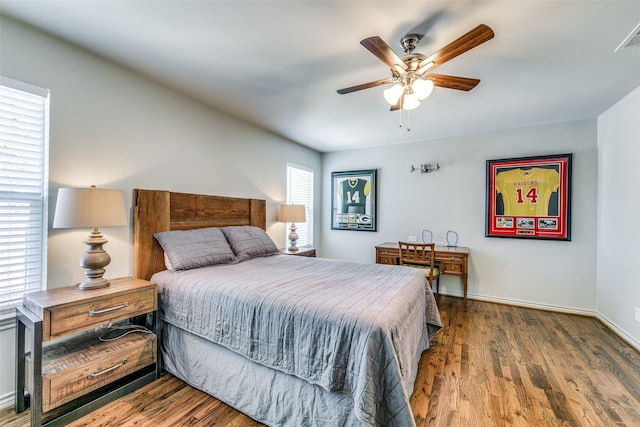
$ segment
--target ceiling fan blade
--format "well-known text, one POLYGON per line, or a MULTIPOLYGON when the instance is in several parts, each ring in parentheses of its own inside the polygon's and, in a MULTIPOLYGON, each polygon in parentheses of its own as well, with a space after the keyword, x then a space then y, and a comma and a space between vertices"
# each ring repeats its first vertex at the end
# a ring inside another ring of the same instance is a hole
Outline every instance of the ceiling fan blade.
POLYGON ((392 69, 399 67, 403 70, 407 70, 407 66, 393 50, 391 49, 387 43, 377 36, 373 36, 365 39, 360 42, 362 46, 363 46, 392 69))
POLYGON ((338 94, 346 94, 357 91, 370 88, 379 86, 388 83, 395 81, 391 78, 387 78, 375 81, 354 86, 338 90, 337 89, 338 94))
POLYGON ((469 91, 476 87, 480 81, 479 79, 453 76, 438 74, 429 74, 424 78, 427 79, 433 80, 435 86, 458 90, 469 91))
POLYGON ((429 57, 425 59, 420 63, 419 68, 431 62, 435 63, 434 64, 431 69, 435 68, 456 57, 468 51, 493 38, 494 34, 493 30, 485 24, 481 24, 476 27, 429 57))

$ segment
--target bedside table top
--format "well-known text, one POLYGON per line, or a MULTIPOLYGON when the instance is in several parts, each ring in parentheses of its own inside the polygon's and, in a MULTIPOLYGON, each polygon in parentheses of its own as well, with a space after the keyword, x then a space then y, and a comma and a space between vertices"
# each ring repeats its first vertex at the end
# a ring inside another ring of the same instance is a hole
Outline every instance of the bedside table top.
POLYGON ((114 294, 139 291, 145 288, 156 288, 155 284, 146 280, 130 278, 110 279, 110 286, 91 290, 82 290, 76 285, 24 294, 23 305, 36 314, 42 315, 42 309, 51 308, 60 308, 70 304, 76 304, 80 302, 89 302, 95 300, 101 300, 114 294))
POLYGON ((316 249, 312 247, 307 247, 305 248, 300 248, 296 251, 291 251, 287 248, 281 248, 280 251, 281 254, 293 255, 304 256, 315 256, 316 249))
POLYGON ((109 287, 89 290, 81 290, 78 285, 25 294, 23 301, 23 306, 16 308, 23 312, 31 312, 42 321, 42 340, 46 341, 125 319, 148 313, 157 310, 157 284, 145 280, 129 278, 113 279, 109 287))

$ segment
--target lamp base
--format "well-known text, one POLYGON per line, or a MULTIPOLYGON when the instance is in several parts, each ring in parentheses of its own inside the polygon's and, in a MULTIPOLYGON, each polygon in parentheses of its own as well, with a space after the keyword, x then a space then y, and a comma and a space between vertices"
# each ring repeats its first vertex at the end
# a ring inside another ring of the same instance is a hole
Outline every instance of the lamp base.
POLYGON ((290 228, 290 232, 289 236, 290 244, 289 248, 286 249, 291 252, 296 252, 298 251, 298 247, 296 245, 299 236, 296 232, 297 227, 296 227, 294 223, 292 223, 290 228))
POLYGON ((103 249, 103 245, 108 242, 99 231, 95 226, 88 239, 83 242, 89 247, 80 260, 80 265, 85 271, 85 275, 87 279, 79 284, 80 290, 89 290, 106 287, 110 286, 110 281, 102 277, 105 272, 104 267, 110 263, 111 259, 107 252, 103 249))
POLYGON ((111 286, 110 285, 110 281, 106 279, 102 278, 98 279, 88 279, 78 284, 79 289, 84 290, 89 290, 107 287, 111 286))

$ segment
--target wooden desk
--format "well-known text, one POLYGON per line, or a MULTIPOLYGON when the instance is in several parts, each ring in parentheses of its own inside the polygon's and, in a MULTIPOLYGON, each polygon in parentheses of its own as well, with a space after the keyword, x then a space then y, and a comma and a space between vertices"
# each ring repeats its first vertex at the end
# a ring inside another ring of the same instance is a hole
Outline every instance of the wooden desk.
MULTIPOLYGON (((463 284, 464 302, 466 303, 467 296, 468 276, 468 264, 469 248, 465 247, 457 247, 435 246, 435 261, 440 263, 440 268, 441 274, 460 276, 463 280, 463 284)), ((395 265, 399 265, 399 247, 398 242, 386 242, 376 246, 376 263, 395 265)))

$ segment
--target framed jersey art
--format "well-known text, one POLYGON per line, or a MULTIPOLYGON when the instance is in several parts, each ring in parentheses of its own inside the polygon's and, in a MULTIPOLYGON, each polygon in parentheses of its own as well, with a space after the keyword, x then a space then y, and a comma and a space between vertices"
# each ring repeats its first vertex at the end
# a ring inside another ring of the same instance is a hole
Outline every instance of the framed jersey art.
POLYGON ((332 172, 331 198, 331 228, 341 230, 376 231, 377 218, 376 213, 376 169, 344 172, 332 172))
POLYGON ((572 154, 542 156, 491 160, 487 160, 486 237, 505 237, 562 240, 571 240, 570 214, 571 210, 571 170, 572 154))

